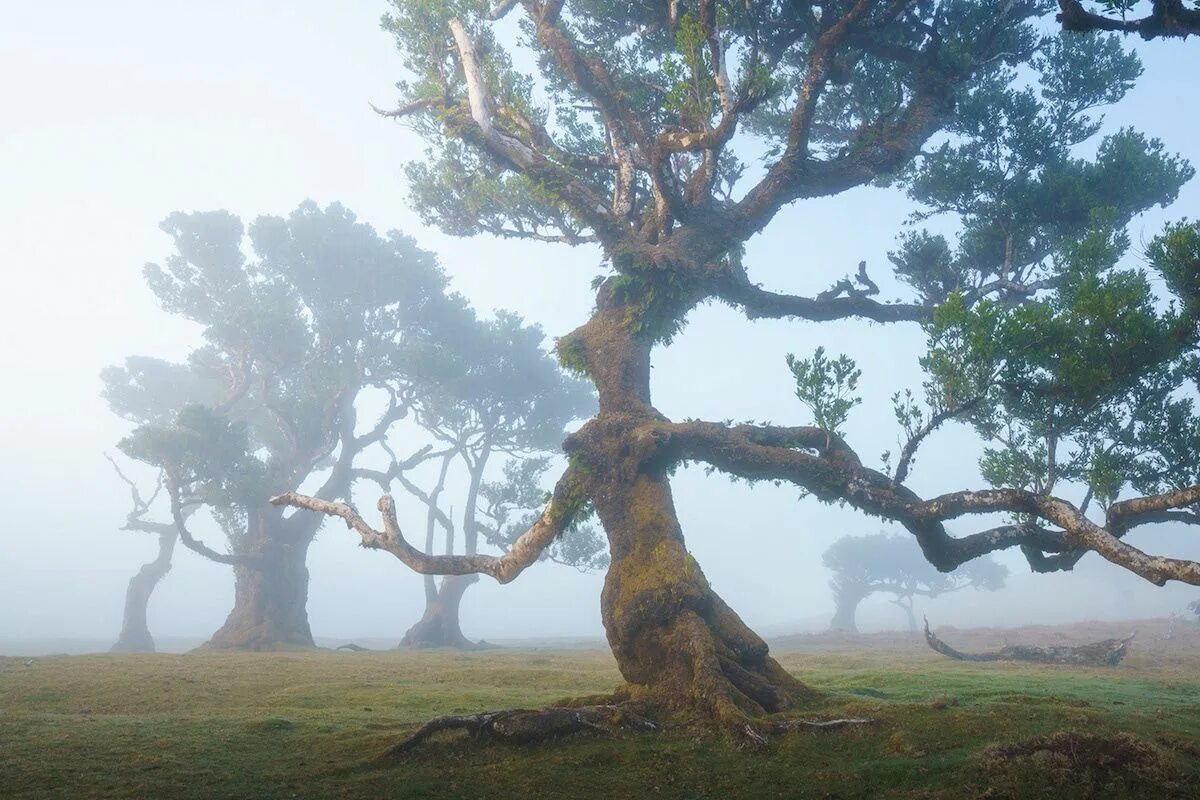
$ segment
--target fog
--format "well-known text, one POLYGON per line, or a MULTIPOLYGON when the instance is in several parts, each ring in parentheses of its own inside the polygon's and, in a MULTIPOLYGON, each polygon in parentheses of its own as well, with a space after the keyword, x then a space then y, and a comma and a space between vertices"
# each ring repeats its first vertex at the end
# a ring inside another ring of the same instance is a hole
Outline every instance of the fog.
MULTIPOLYGON (((393 101, 402 66, 389 37, 378 31, 379 2, 165 0, 103 3, 49 1, 7 7, 0 35, 0 235, 0 368, 4 389, 0 396, 0 653, 29 640, 83 640, 105 649, 117 635, 128 577, 155 552, 154 536, 119 530, 129 509, 128 491, 104 457, 130 429, 100 399, 99 371, 133 353, 179 360, 198 342, 198 328, 161 310, 142 280, 141 265, 166 258, 172 245, 156 224, 172 211, 227 208, 247 221, 261 214, 285 215, 301 201, 340 202, 381 232, 398 228, 438 255, 454 286, 482 313, 509 308, 558 337, 585 321, 594 300, 589 281, 602 272, 598 249, 448 237, 424 225, 407 206, 402 164, 423 152, 415 133, 370 111, 393 101)), ((693 313, 685 330, 653 360, 655 405, 668 417, 806 423, 783 355, 823 345, 858 359, 865 401, 851 416, 846 437, 866 459, 897 445, 888 396, 918 383, 923 338, 916 326, 842 323, 749 322, 728 307, 706 306, 693 313)), ((795 488, 740 485, 690 466, 675 477, 675 500, 689 547, 723 599, 765 635, 825 629, 834 608, 820 554, 839 536, 889 529, 857 512, 799 498, 795 488)), ((887 277, 886 256, 913 207, 898 190, 871 188, 793 206, 750 246, 746 259, 755 280, 780 291, 819 292, 866 259, 886 298, 905 296, 887 277)), ((1000 592, 967 591, 917 604, 938 624, 1002 625, 1161 616, 1182 611, 1196 591, 1178 584, 1160 589, 1089 554, 1072 573, 1033 575, 1017 552, 997 556, 1013 573, 1000 592)), ((309 554, 311 627, 320 641, 395 640, 422 614, 422 579, 386 553, 365 551, 339 523, 324 526, 309 554)), ((483 578, 465 597, 461 620, 467 637, 493 640, 603 637, 598 606, 602 576, 540 562, 507 587, 483 578)), ((1195 44, 1164 41, 1139 49, 1147 70, 1134 91, 1106 117, 1106 131, 1132 124, 1200 165, 1200 105, 1180 100, 1194 94, 1195 44)), ((150 627, 157 637, 202 640, 220 625, 232 605, 232 571, 181 548, 150 604, 150 627)), ((981 449, 970 430, 951 426, 927 443, 910 483, 916 491, 931 494, 982 486, 976 462, 981 449)), ((1165 221, 1198 214, 1200 180, 1191 181, 1172 207, 1137 217, 1129 228, 1135 242, 1150 239, 1165 221)), ((1200 559, 1200 540, 1166 526, 1133 541, 1155 552, 1200 559)), ((880 596, 860 608, 860 629, 903 628, 903 614, 880 596)), ((422 526, 423 510, 402 500, 399 519, 406 529, 422 526)), ((366 483, 357 488, 358 507, 373 510, 377 488, 366 483)), ((982 528, 978 517, 951 525, 957 534, 982 528)), ((199 527, 202 537, 220 550, 224 545, 214 529, 199 527)), ((154 473, 130 465, 130 474, 149 487, 154 473)))

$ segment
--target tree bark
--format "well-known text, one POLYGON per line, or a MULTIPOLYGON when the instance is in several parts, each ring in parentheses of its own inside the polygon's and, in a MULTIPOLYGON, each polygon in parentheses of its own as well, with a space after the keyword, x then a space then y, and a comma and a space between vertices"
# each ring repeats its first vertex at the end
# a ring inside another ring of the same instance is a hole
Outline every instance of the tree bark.
POLYGON ((583 490, 592 503, 608 536, 611 559, 601 598, 601 611, 608 641, 627 685, 617 695, 701 718, 751 738, 761 738, 750 718, 785 710, 804 698, 815 695, 770 657, 767 646, 711 588, 695 559, 688 553, 675 510, 665 463, 656 462, 656 452, 663 443, 641 426, 663 419, 649 402, 649 357, 652 340, 630 333, 630 309, 602 287, 595 316, 564 344, 583 360, 600 393, 600 414, 567 440, 567 451, 581 469, 583 490))
POLYGON ((204 647, 217 649, 264 650, 279 650, 314 647, 306 609, 309 575, 306 565, 307 550, 312 537, 292 535, 278 515, 264 514, 256 526, 257 533, 254 550, 262 557, 253 565, 235 565, 235 603, 224 624, 204 647))
POLYGON ((129 581, 124 607, 122 629, 110 652, 155 653, 155 644, 148 627, 147 616, 149 600, 158 583, 170 570, 174 548, 179 534, 173 525, 165 525, 158 533, 158 552, 155 559, 143 565, 129 581))
POLYGON ((460 606, 462 597, 468 587, 478 581, 478 575, 444 576, 431 599, 428 596, 423 617, 406 632, 400 643, 402 647, 424 648, 443 647, 470 649, 479 646, 462 635, 460 624, 460 606))

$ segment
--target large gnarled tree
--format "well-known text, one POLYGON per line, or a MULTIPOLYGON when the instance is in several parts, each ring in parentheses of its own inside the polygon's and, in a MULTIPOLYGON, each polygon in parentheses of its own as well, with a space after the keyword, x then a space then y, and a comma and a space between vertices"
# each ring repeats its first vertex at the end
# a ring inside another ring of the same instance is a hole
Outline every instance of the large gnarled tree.
POLYGON ((113 410, 138 426, 119 446, 127 456, 160 469, 168 505, 165 520, 151 520, 149 499, 136 494, 127 528, 150 530, 160 536, 159 557, 131 581, 121 647, 153 647, 144 623, 149 592, 168 566, 176 538, 192 551, 234 568, 234 605, 224 625, 211 637, 210 646, 255 649, 313 646, 306 610, 308 587, 307 552, 321 522, 312 515, 286 515, 266 502, 270 496, 314 481, 316 497, 348 499, 360 454, 383 441, 392 425, 409 413, 421 375, 437 375, 448 359, 453 339, 441 329, 470 314, 462 300, 445 294, 446 282, 434 259, 398 233, 382 237, 339 204, 323 209, 306 202, 287 218, 259 217, 246 232, 240 219, 226 212, 174 214, 162 224, 178 251, 163 264, 146 266, 146 280, 166 311, 199 323, 204 341, 182 364, 137 357, 104 372, 105 396, 113 410), (384 413, 362 426, 355 410, 361 393, 375 390, 390 398, 384 413), (228 545, 213 547, 192 533, 191 526, 207 516, 216 522, 228 545), (243 251, 247 234, 254 258, 243 251))
MULTIPOLYGON (((1043 2, 843 2, 504 0, 498 3, 399 1, 386 26, 395 34, 411 74, 394 117, 408 120, 430 143, 429 158, 411 169, 414 202, 430 221, 460 236, 483 233, 567 244, 596 243, 613 274, 599 284, 592 318, 558 342, 561 361, 595 382, 600 413, 565 441, 570 463, 542 514, 503 556, 429 556, 404 540, 390 497, 380 499, 384 530, 376 530, 351 507, 288 494, 276 500, 345 517, 368 546, 387 550, 421 573, 489 575, 510 582, 588 506, 594 507, 607 534, 611 559, 600 604, 607 636, 626 684, 617 696, 692 714, 757 739, 754 717, 793 708, 811 693, 769 655, 767 646, 714 591, 686 547, 672 499, 670 472, 682 461, 700 462, 742 478, 790 481, 825 502, 841 502, 907 527, 933 565, 945 571, 999 549, 1021 546, 1038 569, 1066 567, 1079 553, 1093 551, 1157 584, 1174 579, 1200 584, 1200 563, 1148 555, 1123 540, 1131 528, 1185 511, 1200 499, 1192 465, 1132 482, 1139 496, 1116 499, 1130 483, 1117 472, 1105 486, 1104 514, 1054 493, 1069 478, 1053 466, 1045 481, 988 467, 1001 486, 923 499, 904 484, 918 446, 944 421, 969 414, 989 436, 1022 410, 1023 386, 1056 401, 1055 443, 1070 441, 1073 421, 1104 408, 1117 417, 1141 378, 1113 369, 1061 373, 1039 353, 1011 349, 1022 321, 1008 321, 1040 288, 1021 284, 1012 267, 1020 240, 980 261, 972 251, 938 263, 957 273, 937 298, 885 304, 866 270, 812 298, 775 292, 754 283, 743 258, 746 243, 792 204, 897 177, 945 130, 958 147, 959 108, 1025 63, 1043 76, 1058 63, 1039 62, 1035 23, 1050 10, 1043 2), (870 468, 838 433, 837 421, 853 404, 829 359, 792 359, 800 393, 823 424, 787 426, 668 420, 652 405, 650 353, 676 336, 691 308, 710 299, 727 303, 753 318, 921 322, 931 327, 929 409, 914 400, 899 409, 913 430, 893 469, 870 468), (949 534, 947 521, 982 512, 1010 512, 1015 520, 966 537, 949 534), (1010 326, 1003 348, 988 352, 974 332, 988 321, 1010 326), (762 154, 758 166, 743 163, 747 153, 762 154), (1046 371, 1024 381, 1027 366, 1046 371)), ((1065 255, 1061 280, 1051 251, 1040 261, 1053 279, 1039 287, 1053 296, 1031 313, 1050 325, 1061 309, 1108 324, 1111 311, 1088 306, 1096 283, 1118 292, 1104 302, 1138 301, 1135 275, 1122 295, 1108 263, 1078 252, 1065 255)), ((1176 370, 1196 333, 1180 319, 1143 303, 1112 332, 1116 340, 1151 333, 1134 348, 1145 371, 1191 381, 1176 370)), ((1114 343, 1086 326, 1057 333, 1060 346, 1082 336, 1081 358, 1133 355, 1104 349, 1114 343)), ((1170 258, 1186 258, 1194 290, 1195 253, 1172 248, 1170 258)), ((1143 463, 1130 447, 1115 464, 1143 463)), ((1134 424, 1133 436, 1156 437, 1151 427, 1134 424)), ((1097 47, 1094 37, 1076 37, 1072 47, 1097 47)), ((797 268, 828 270, 801 257, 797 268)), ((1118 207, 1108 217, 1114 225, 1128 214, 1118 207)), ((1078 111, 1104 100, 1084 97, 1078 111)))

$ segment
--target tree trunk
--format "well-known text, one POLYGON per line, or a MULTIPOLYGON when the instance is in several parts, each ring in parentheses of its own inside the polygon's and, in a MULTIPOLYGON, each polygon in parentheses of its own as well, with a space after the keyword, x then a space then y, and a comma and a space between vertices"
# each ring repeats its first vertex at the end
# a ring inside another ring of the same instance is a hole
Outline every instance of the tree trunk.
POLYGON ((834 591, 835 612, 830 623, 830 631, 838 631, 850 633, 857 633, 856 616, 857 607, 864 600, 868 593, 859 587, 844 587, 833 585, 834 591))
POLYGON ((696 561, 687 551, 674 507, 665 466, 654 461, 661 442, 639 426, 662 419, 649 402, 649 357, 652 341, 630 333, 630 309, 615 300, 605 287, 599 293, 596 316, 560 343, 582 359, 600 394, 600 414, 568 439, 567 449, 580 471, 583 488, 597 512, 608 537, 611 559, 601 599, 601 614, 609 643, 627 685, 619 694, 702 719, 758 739, 749 718, 783 710, 812 693, 769 656, 767 645, 714 593, 696 561))
POLYGON ((612 562, 605 579, 600 608, 607 638, 632 698, 650 700, 669 709, 697 712, 718 723, 734 727, 744 724, 747 717, 783 711, 808 692, 769 655, 767 645, 713 592, 695 559, 687 552, 666 479, 642 474, 629 483, 591 494, 609 537, 612 562))
POLYGON ((297 540, 286 535, 281 524, 265 525, 261 527, 259 554, 262 558, 254 565, 235 565, 235 604, 225 623, 206 645, 209 649, 275 650, 314 647, 306 609, 309 576, 305 560, 310 539, 297 540))
POLYGON ((913 599, 910 595, 902 598, 898 597, 890 601, 902 609, 906 614, 908 625, 908 632, 913 633, 918 631, 913 605, 913 599))
POLYGON ((179 535, 174 525, 164 527, 158 534, 158 553, 155 559, 143 565, 129 581, 126 595, 121 632, 110 652, 145 653, 155 653, 155 644, 147 624, 147 614, 149 599, 160 580, 170 571, 173 551, 179 535))
POLYGON ((401 647, 427 648, 446 647, 469 649, 478 647, 462 634, 459 620, 461 599, 467 588, 478 580, 478 575, 444 576, 432 599, 428 597, 424 614, 405 634, 400 643, 401 647))

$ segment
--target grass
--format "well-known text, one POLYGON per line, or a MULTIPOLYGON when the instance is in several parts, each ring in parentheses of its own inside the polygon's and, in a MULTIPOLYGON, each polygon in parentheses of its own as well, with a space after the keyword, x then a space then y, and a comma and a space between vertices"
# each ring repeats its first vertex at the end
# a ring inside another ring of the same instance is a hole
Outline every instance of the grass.
POLYGON ((426 747, 405 761, 382 768, 370 759, 431 715, 515 706, 536 707, 569 696, 605 692, 619 681, 610 655, 595 650, 535 651, 237 654, 0 658, 0 798, 67 798, 853 798, 1200 797, 1200 675, 1195 660, 1097 670, 949 662, 927 651, 881 650, 782 653, 782 663, 829 697, 813 714, 877 717, 874 727, 777 736, 764 753, 739 750, 717 737, 679 728, 662 734, 575 738, 533 745, 471 745, 452 736, 426 747), (991 748, 1065 731, 1071 733, 1018 752, 991 748))

